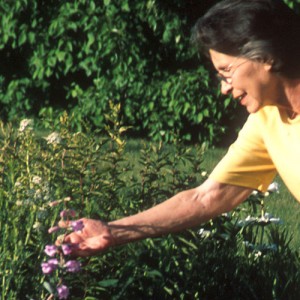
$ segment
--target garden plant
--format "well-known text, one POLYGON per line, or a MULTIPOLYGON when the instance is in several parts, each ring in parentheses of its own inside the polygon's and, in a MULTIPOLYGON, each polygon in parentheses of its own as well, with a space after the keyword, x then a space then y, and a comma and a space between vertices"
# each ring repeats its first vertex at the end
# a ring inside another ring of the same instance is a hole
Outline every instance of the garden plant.
POLYGON ((44 124, 48 124, 44 131, 38 130, 31 119, 24 119, 19 126, 1 124, 1 146, 0 161, 1 165, 0 218, 0 247, 1 299, 165 299, 219 299, 221 294, 229 299, 298 299, 300 278, 299 263, 299 253, 290 246, 290 234, 280 225, 281 221, 266 211, 265 204, 269 195, 254 194, 239 208, 199 227, 184 232, 116 248, 97 257, 74 260, 68 256, 68 244, 53 249, 54 242, 64 231, 56 231, 56 226, 61 217, 71 219, 83 216, 110 220, 148 208, 180 190, 196 186, 206 178, 207 172, 201 168, 204 148, 186 146, 174 135, 174 146, 161 143, 145 143, 136 164, 129 157, 123 135, 127 128, 120 122, 120 106, 111 103, 105 131, 98 132, 90 129, 89 124, 82 124, 83 132, 73 131, 70 125, 72 117, 65 114, 58 121, 43 120, 44 124))

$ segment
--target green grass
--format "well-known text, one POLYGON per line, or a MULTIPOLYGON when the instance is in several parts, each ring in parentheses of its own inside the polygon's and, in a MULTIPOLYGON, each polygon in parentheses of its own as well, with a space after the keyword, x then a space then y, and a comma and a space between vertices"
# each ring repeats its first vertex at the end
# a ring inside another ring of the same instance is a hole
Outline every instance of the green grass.
MULTIPOLYGON (((292 237, 291 244, 295 249, 300 249, 300 205, 298 201, 294 198, 288 190, 285 185, 279 177, 276 177, 275 181, 279 183, 280 187, 280 192, 277 194, 273 194, 266 198, 266 211, 274 216, 279 218, 283 221, 282 228, 285 228, 292 237)), ((218 148, 216 149, 210 149, 205 151, 203 157, 203 169, 210 173, 220 160, 226 153, 227 149, 218 148)), ((136 165, 136 172, 139 168, 139 151, 147 146, 147 142, 138 140, 129 140, 126 145, 126 150, 130 156, 130 160, 132 164, 136 165)))

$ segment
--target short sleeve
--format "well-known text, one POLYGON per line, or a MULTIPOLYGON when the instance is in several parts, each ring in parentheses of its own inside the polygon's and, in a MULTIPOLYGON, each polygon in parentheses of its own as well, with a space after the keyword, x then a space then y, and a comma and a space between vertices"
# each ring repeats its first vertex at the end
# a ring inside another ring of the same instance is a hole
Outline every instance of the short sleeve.
POLYGON ((237 139, 230 147, 227 153, 215 168, 209 177, 217 181, 223 183, 246 187, 265 192, 272 181, 276 174, 276 169, 263 142, 263 123, 259 116, 259 112, 254 114, 250 114, 244 126, 240 132, 237 139))

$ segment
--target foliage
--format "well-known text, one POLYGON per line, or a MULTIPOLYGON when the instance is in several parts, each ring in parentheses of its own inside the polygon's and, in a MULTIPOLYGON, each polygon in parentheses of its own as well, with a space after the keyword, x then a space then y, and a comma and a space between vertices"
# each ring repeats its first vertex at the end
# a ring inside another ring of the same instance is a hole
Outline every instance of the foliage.
POLYGON ((184 139, 188 140, 200 138, 202 142, 215 140, 224 130, 224 124, 221 120, 231 118, 232 107, 228 107, 230 100, 222 101, 213 86, 208 71, 201 65, 205 58, 197 57, 190 44, 190 30, 195 21, 211 3, 178 0, 170 2, 162 0, 137 1, 131 0, 121 1, 105 0, 96 2, 87 0, 65 1, 18 0, 14 1, 1 1, 0 8, 2 19, 0 26, 0 48, 1 62, 0 86, 1 118, 12 120, 24 117, 51 114, 56 115, 65 109, 74 114, 72 126, 79 128, 82 119, 89 119, 98 128, 104 128, 104 114, 108 112, 110 99, 120 104, 125 124, 133 126, 130 135, 149 136, 156 140, 172 140, 173 132, 181 134, 184 139))
MULTIPOLYGON (((37 135, 33 122, 24 119, 18 129, 10 125, 1 125, 1 139, 0 166, 1 170, 0 209, 0 251, 1 299, 46 299, 49 295, 43 284, 49 289, 47 275, 42 274, 41 265, 45 258, 44 247, 54 242, 47 231, 56 224, 61 210, 75 209, 82 216, 110 220, 148 208, 181 190, 194 187, 203 181, 207 175, 201 168, 203 149, 184 147, 178 137, 174 147, 170 148, 163 144, 146 144, 140 155, 140 169, 138 173, 126 156, 126 143, 121 136, 126 129, 120 120, 120 105, 111 104, 105 132, 91 132, 89 124, 82 124, 82 132, 74 132, 71 127, 72 117, 65 114, 57 121, 45 120, 51 130, 37 135)), ((66 277, 71 299, 210 299, 220 299, 220 295, 229 299, 299 299, 299 254, 289 247, 289 233, 274 225, 274 218, 266 214, 263 203, 267 199, 260 195, 252 195, 245 205, 198 228, 178 234, 139 242, 116 248, 98 257, 82 260, 83 272, 66 277)))
MULTIPOLYGON (((152 139, 170 141, 178 133, 186 140, 199 140, 213 144, 220 140, 229 120, 235 119, 239 128, 244 117, 233 113, 234 106, 229 99, 221 98, 210 75, 206 57, 197 57, 189 41, 190 31, 196 20, 212 5, 218 1, 190 1, 178 0, 174 1, 156 0, 141 1, 131 0, 118 1, 112 0, 92 1, 82 0, 70 1, 17 0, 0 2, 1 21, 0 26, 0 87, 1 119, 8 120, 49 115, 57 115, 67 108, 70 114, 75 113, 71 126, 80 129, 81 120, 88 119, 97 128, 104 128, 104 114, 109 111, 109 100, 120 103, 124 122, 133 127, 127 134, 151 137, 152 139)), ((296 10, 299 10, 299 0, 285 1, 296 10)))

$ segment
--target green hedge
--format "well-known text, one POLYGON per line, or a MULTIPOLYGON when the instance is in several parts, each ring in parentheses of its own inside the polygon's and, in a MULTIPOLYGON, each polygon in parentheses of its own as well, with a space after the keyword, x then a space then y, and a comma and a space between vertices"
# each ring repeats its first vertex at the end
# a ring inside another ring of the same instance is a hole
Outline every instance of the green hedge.
MULTIPOLYGON (((221 99, 207 67, 207 60, 195 54, 190 44, 190 31, 197 18, 217 1, 151 0, 146 1, 128 0, 117 1, 113 0, 94 1, 82 0, 73 1, 69 0, 46 1, 38 0, 0 1, 1 20, 0 25, 0 95, 1 111, 0 115, 3 120, 11 120, 23 117, 31 117, 56 115, 65 109, 74 112, 75 117, 73 126, 80 127, 80 119, 90 119, 97 128, 104 127, 104 114, 109 111, 108 105, 109 99, 122 106, 121 116, 126 124, 133 126, 129 134, 147 136, 157 140, 172 140, 174 132, 180 133, 185 140, 198 139, 209 142, 216 141, 224 131, 227 120, 232 118, 233 107, 228 99, 221 99)), ((297 1, 289 1, 292 6, 297 1)))

